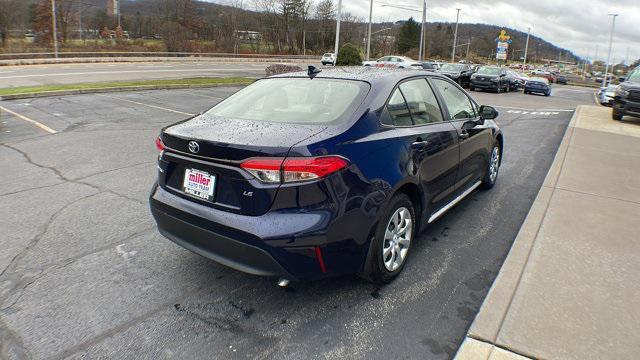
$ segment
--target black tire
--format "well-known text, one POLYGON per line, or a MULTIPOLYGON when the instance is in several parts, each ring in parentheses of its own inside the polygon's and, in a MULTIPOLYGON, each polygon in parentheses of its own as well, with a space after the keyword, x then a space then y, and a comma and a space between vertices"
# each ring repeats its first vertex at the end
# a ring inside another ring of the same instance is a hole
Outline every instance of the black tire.
POLYGON ((385 284, 390 282, 398 276, 406 264, 410 253, 411 243, 415 241, 417 229, 416 226, 416 217, 414 208, 410 198, 405 194, 401 193, 393 196, 385 208, 381 217, 375 233, 374 238, 371 242, 369 253, 368 267, 362 277, 377 284, 385 284), (385 238, 385 234, 391 223, 393 215, 402 208, 408 209, 411 215, 411 222, 410 227, 411 231, 409 244, 403 260, 399 267, 393 270, 389 270, 385 264, 383 257, 383 247, 386 243, 385 238))
POLYGON ((528 91, 524 91, 524 94, 529 94, 529 92, 528 91))
POLYGON ((501 151, 499 142, 496 141, 493 146, 491 152, 486 171, 484 178, 483 176, 481 187, 484 189, 489 189, 493 188, 498 178, 502 152, 501 151), (491 167, 494 154, 497 150, 497 166, 495 172, 495 176, 491 176, 492 171, 491 167))
POLYGON ((618 121, 623 120, 621 119, 625 116, 624 115, 622 112, 618 111, 614 108, 612 110, 612 119, 618 121))

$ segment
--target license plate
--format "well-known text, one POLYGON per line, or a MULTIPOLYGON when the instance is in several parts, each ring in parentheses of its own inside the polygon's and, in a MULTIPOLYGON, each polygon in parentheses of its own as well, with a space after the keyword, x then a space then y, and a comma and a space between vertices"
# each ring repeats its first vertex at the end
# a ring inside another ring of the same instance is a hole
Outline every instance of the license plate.
POLYGON ((183 191, 188 194, 204 200, 212 201, 215 187, 216 176, 203 171, 195 169, 186 169, 183 184, 183 191))

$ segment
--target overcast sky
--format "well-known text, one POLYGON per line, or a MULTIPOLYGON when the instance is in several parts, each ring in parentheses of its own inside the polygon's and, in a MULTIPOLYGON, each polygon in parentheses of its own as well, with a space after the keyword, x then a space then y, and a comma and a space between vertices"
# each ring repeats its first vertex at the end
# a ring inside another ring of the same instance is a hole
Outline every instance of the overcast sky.
MULTIPOLYGON (((640 57, 640 0, 513 0, 509 1, 495 0, 427 0, 427 22, 444 21, 455 22, 456 8, 462 8, 460 21, 468 23, 483 23, 509 27, 526 32, 529 26, 533 34, 562 47, 566 48, 583 57, 595 58, 597 49, 597 58, 606 61, 611 21, 610 13, 617 13, 612 54, 612 60, 615 64, 626 60, 628 50, 630 62, 640 57)), ((374 21, 393 21, 413 17, 419 20, 422 13, 382 7, 383 3, 410 7, 421 8, 422 0, 374 0, 374 21)), ((363 19, 368 19, 369 0, 343 0, 343 11, 347 11, 363 19)), ((224 3, 228 0, 206 0, 212 2, 224 3)))

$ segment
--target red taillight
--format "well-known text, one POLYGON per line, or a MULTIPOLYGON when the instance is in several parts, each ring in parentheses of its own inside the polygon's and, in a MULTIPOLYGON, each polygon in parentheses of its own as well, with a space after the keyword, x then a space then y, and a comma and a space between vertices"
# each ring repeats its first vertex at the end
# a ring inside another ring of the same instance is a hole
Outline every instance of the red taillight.
POLYGON ((165 147, 160 137, 158 137, 155 141, 156 149, 157 147, 158 151, 162 151, 166 148, 165 147))
POLYGON ((242 163, 241 167, 263 182, 273 183, 284 182, 296 182, 316 179, 327 176, 348 166, 347 160, 336 156, 324 156, 322 157, 309 157, 287 158, 286 160, 282 158, 252 158, 242 163))
POLYGON ((261 181, 269 183, 280 183, 280 172, 283 160, 283 158, 253 158, 243 162, 240 166, 261 181))
POLYGON ((284 182, 290 182, 310 180, 323 177, 347 167, 348 163, 342 158, 334 156, 325 156, 327 157, 304 158, 290 158, 286 159, 283 165, 284 177, 284 182))

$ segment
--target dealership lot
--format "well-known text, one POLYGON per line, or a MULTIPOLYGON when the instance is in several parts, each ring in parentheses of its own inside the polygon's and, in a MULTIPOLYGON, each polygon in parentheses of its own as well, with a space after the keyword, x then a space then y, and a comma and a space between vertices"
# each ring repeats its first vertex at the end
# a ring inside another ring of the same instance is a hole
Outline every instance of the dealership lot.
POLYGON ((541 184, 576 105, 594 103, 592 90, 555 86, 552 98, 515 94, 471 93, 483 104, 494 105, 502 112, 498 120, 504 132, 506 151, 500 179, 491 193, 477 192, 421 234, 404 273, 393 283, 380 289, 352 277, 300 284, 286 290, 275 287, 275 281, 238 273, 184 250, 158 235, 147 207, 147 197, 156 174, 154 139, 163 126, 204 110, 235 90, 231 88, 198 89, 70 96, 0 102, 0 121, 0 167, 11 170, 0 173, 0 222, 3 251, 0 255, 0 340, 17 354, 26 353, 36 358, 93 358, 100 357, 143 358, 177 357, 218 358, 307 358, 314 357, 383 358, 403 354, 410 358, 448 358, 456 351, 493 280, 541 184), (33 123, 44 125, 56 133, 45 131, 33 123))

